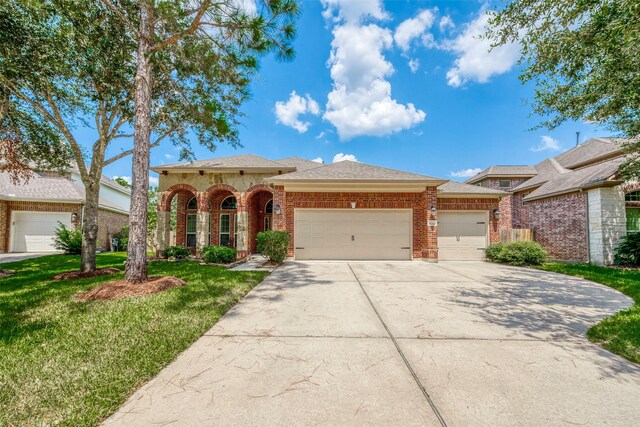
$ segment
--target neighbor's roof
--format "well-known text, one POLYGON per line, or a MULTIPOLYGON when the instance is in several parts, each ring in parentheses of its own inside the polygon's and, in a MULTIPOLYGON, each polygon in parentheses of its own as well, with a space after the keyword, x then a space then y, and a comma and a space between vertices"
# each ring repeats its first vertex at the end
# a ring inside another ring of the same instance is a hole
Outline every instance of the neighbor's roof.
MULTIPOLYGON (((31 200, 45 202, 74 203, 85 203, 85 193, 83 188, 75 183, 69 178, 44 176, 36 173, 25 183, 21 183, 17 185, 11 182, 9 173, 2 171, 0 174, 0 199, 6 200, 27 201, 31 200)), ((126 209, 100 196, 99 203, 100 207, 123 212, 127 212, 126 209)))
POLYGON ((157 172, 164 170, 201 169, 199 170, 210 169, 227 169, 231 170, 244 169, 267 169, 276 171, 279 170, 292 170, 295 168, 252 154, 244 154, 232 156, 202 160, 191 162, 183 162, 152 167, 151 169, 157 172))
POLYGON ((549 158, 535 165, 535 169, 537 170, 537 175, 512 189, 513 192, 523 191, 529 189, 537 187, 545 183, 560 176, 571 172, 571 170, 564 168, 558 161, 553 158, 549 158))
POLYGON ((274 160, 278 163, 291 167, 295 167, 297 171, 305 170, 318 167, 323 166, 323 163, 317 162, 310 160, 298 157, 290 157, 281 159, 274 160))
POLYGON ((622 143, 629 140, 614 138, 592 138, 577 146, 554 157, 564 168, 573 169, 609 158, 618 156, 623 153, 622 147, 622 143))
POLYGON ((420 182, 443 183, 446 181, 434 177, 422 175, 380 167, 352 161, 345 160, 337 163, 334 163, 314 168, 290 173, 266 179, 271 182, 322 181, 341 181, 364 182, 388 181, 397 182, 420 182))
POLYGON ((524 197, 524 201, 529 201, 591 188, 606 186, 607 184, 616 185, 621 181, 612 180, 621 165, 625 160, 622 156, 617 158, 579 169, 564 174, 560 174, 546 182, 528 195, 524 197))
POLYGON ((476 183, 486 178, 495 177, 532 177, 536 175, 536 170, 533 166, 521 165, 495 165, 483 170, 474 176, 466 180, 465 183, 472 184, 476 183))
POLYGON ((453 195, 451 196, 460 195, 471 195, 479 197, 500 197, 510 195, 507 192, 500 190, 457 182, 453 181, 449 181, 437 187, 438 195, 453 195))

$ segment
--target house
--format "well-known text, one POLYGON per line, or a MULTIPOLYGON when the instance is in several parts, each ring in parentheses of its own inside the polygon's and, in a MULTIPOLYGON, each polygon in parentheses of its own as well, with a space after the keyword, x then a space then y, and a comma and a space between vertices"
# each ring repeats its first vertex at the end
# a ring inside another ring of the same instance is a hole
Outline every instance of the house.
POLYGON ((508 191, 510 195, 501 199, 499 228, 532 229, 536 240, 546 248, 552 258, 560 260, 609 264, 613 262, 615 248, 622 236, 629 232, 640 231, 640 184, 621 181, 617 175, 620 166, 624 161, 623 140, 608 138, 593 138, 571 149, 532 166, 491 166, 465 182, 469 184, 508 191))
POLYGON ((451 182, 447 180, 350 161, 345 161, 326 165, 299 158, 271 160, 254 155, 247 154, 220 158, 156 166, 151 169, 160 173, 157 240, 159 253, 175 238, 176 244, 196 249, 212 244, 236 247, 239 258, 256 252, 256 234, 266 229, 285 230, 292 235, 288 255, 301 260, 313 259, 334 260, 395 260, 482 259, 484 247, 498 239, 498 211, 500 198, 510 195, 502 190, 451 182), (170 220, 172 209, 177 219, 175 230, 171 230, 170 220))
MULTIPOLYGON (((77 228, 82 226, 83 207, 85 199, 84 187, 77 169, 73 169, 67 174, 63 174, 36 170, 29 182, 16 185, 12 183, 7 172, 0 171, 0 252, 44 252, 55 251, 53 240, 59 221, 68 227, 77 228)), ((101 180, 99 207, 97 249, 102 250, 109 248, 109 235, 119 230, 128 223, 128 218, 130 199, 130 190, 121 186, 116 182, 103 176, 101 180)))

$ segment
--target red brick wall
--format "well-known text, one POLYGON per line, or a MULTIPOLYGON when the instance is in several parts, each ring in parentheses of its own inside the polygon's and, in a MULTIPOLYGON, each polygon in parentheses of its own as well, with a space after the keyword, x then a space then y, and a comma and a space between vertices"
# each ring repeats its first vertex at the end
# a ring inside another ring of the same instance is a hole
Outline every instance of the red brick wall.
POLYGON ((431 216, 429 208, 432 204, 437 204, 435 187, 427 187, 427 191, 420 193, 344 193, 322 192, 315 193, 293 192, 284 193, 282 187, 275 187, 274 203, 283 206, 283 211, 281 215, 274 215, 274 228, 288 231, 292 235, 288 254, 293 257, 294 251, 294 208, 318 208, 351 209, 351 202, 357 202, 357 209, 413 209, 413 258, 437 258, 437 227, 428 227, 427 222, 431 216))
POLYGON ((8 219, 9 202, 4 201, 0 201, 0 253, 7 252, 8 250, 8 236, 7 238, 9 228, 8 219))
POLYGON ((128 225, 128 215, 100 209, 98 213, 98 227, 97 246, 98 250, 106 250, 110 249, 109 239, 109 235, 112 235, 120 231, 123 227, 128 225))
MULTIPOLYGON (((494 198, 440 198, 438 201, 438 210, 444 211, 451 210, 485 210, 489 211, 489 232, 490 242, 499 242, 499 222, 493 214, 493 210, 499 208, 499 200, 494 198)), ((501 213, 501 221, 502 219, 502 211, 501 213)))
POLYGON ((256 253, 257 246, 256 237, 258 232, 264 231, 265 205, 273 198, 273 194, 268 191, 259 191, 251 196, 247 203, 248 221, 248 249, 249 253, 256 253))
POLYGON ((527 202, 521 211, 525 211, 528 218, 527 227, 534 230, 535 240, 546 248, 551 258, 563 260, 584 262, 588 261, 588 247, 586 201, 584 193, 578 192, 555 197, 527 202))

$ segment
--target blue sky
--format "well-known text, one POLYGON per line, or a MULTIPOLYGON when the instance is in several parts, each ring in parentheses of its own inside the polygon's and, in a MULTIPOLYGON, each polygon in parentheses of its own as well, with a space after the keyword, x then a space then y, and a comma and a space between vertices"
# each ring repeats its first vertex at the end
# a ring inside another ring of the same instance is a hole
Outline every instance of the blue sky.
MULTIPOLYGON (((252 153, 273 159, 295 156, 332 162, 335 157, 354 158, 362 162, 445 178, 463 180, 474 169, 481 169, 494 164, 532 164, 575 144, 575 132, 580 131, 582 141, 595 136, 607 136, 606 130, 582 122, 566 124, 555 130, 529 130, 542 119, 530 116, 530 107, 525 103, 533 96, 533 86, 522 86, 518 78, 518 46, 514 44, 488 54, 486 43, 475 37, 484 26, 487 3, 475 1, 452 1, 304 0, 298 26, 298 36, 295 43, 296 57, 292 62, 279 62, 270 57, 264 59, 259 73, 252 86, 252 99, 245 104, 240 139, 244 147, 237 149, 221 144, 214 153, 196 146, 197 159, 252 153)), ((152 150, 151 165, 177 162, 177 149, 169 144, 152 150)), ((106 176, 131 176, 131 157, 106 167, 106 176)))

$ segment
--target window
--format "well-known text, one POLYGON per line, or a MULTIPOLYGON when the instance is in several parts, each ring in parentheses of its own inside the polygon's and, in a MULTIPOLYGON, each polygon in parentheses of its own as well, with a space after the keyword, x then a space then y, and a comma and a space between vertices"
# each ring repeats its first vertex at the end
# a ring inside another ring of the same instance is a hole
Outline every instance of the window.
POLYGON ((627 232, 640 232, 640 208, 632 207, 627 207, 626 211, 627 223, 627 232))
POLYGON ((271 230, 271 217, 267 216, 265 216, 264 221, 264 231, 271 230))
POLYGON ((223 210, 236 210, 237 208, 237 201, 235 197, 233 196, 229 196, 222 201, 220 209, 223 210))
POLYGON ((187 210, 197 210, 197 201, 196 197, 193 197, 188 201, 187 206, 187 210))
POLYGON ((266 204, 265 209, 265 214, 272 214, 273 212, 273 200, 271 200, 266 204))
POLYGON ((625 201, 630 202, 640 202, 640 191, 632 191, 634 192, 627 193, 625 196, 625 201))
POLYGON ((221 246, 230 246, 231 242, 230 241, 230 214, 220 214, 219 235, 220 239, 219 241, 221 246))
POLYGON ((196 214, 186 214, 186 246, 192 248, 196 248, 196 214))
POLYGON ((510 180, 499 180, 499 188, 510 188, 512 184, 512 181, 510 180))

